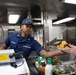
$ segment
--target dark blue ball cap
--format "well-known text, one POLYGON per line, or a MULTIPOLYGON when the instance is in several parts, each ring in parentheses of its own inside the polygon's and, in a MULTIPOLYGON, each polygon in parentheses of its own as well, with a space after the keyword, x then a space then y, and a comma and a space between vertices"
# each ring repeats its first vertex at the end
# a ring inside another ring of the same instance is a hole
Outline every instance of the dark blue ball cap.
POLYGON ((30 26, 34 27, 33 22, 31 19, 27 18, 25 18, 22 22, 21 26, 22 25, 25 25, 23 24, 28 25, 32 25, 30 26))

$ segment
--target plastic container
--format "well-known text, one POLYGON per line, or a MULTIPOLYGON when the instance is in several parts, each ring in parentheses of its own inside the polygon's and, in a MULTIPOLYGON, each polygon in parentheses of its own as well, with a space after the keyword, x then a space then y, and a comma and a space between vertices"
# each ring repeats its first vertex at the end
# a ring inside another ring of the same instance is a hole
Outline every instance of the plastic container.
POLYGON ((45 68, 45 75, 53 75, 53 70, 52 72, 53 68, 51 61, 51 58, 48 58, 47 60, 47 64, 45 68))

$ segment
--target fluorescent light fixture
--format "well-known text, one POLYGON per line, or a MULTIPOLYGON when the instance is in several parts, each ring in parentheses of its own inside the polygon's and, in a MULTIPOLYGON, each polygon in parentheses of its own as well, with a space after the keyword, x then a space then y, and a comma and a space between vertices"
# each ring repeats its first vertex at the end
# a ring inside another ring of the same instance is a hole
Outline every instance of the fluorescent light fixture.
POLYGON ((18 19, 19 19, 20 15, 16 14, 10 14, 8 17, 8 21, 10 24, 14 24, 17 23, 18 19))
POLYGON ((67 17, 67 18, 59 20, 55 22, 52 23, 54 24, 59 24, 70 21, 76 19, 72 17, 67 17))
POLYGON ((76 4, 76 0, 64 0, 65 3, 76 4))

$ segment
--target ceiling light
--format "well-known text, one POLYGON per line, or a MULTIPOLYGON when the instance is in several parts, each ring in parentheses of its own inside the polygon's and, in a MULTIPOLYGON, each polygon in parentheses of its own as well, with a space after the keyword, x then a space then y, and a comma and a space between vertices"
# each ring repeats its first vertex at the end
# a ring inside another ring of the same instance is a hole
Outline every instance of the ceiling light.
POLYGON ((76 0, 64 0, 65 3, 76 4, 76 0))
POLYGON ((68 17, 54 22, 52 23, 54 24, 59 24, 70 21, 76 19, 72 17, 68 17))
POLYGON ((14 24, 17 23, 18 19, 19 19, 20 15, 16 14, 10 14, 8 17, 8 21, 10 24, 14 24))

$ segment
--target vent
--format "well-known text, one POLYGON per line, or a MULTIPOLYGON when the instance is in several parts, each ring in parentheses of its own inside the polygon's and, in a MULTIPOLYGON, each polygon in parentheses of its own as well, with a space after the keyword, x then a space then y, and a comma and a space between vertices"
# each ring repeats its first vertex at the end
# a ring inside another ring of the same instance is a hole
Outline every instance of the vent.
POLYGON ((31 18, 33 21, 35 26, 36 25, 42 25, 43 23, 43 16, 41 15, 43 15, 41 11, 41 9, 39 5, 32 5, 31 8, 31 18))

